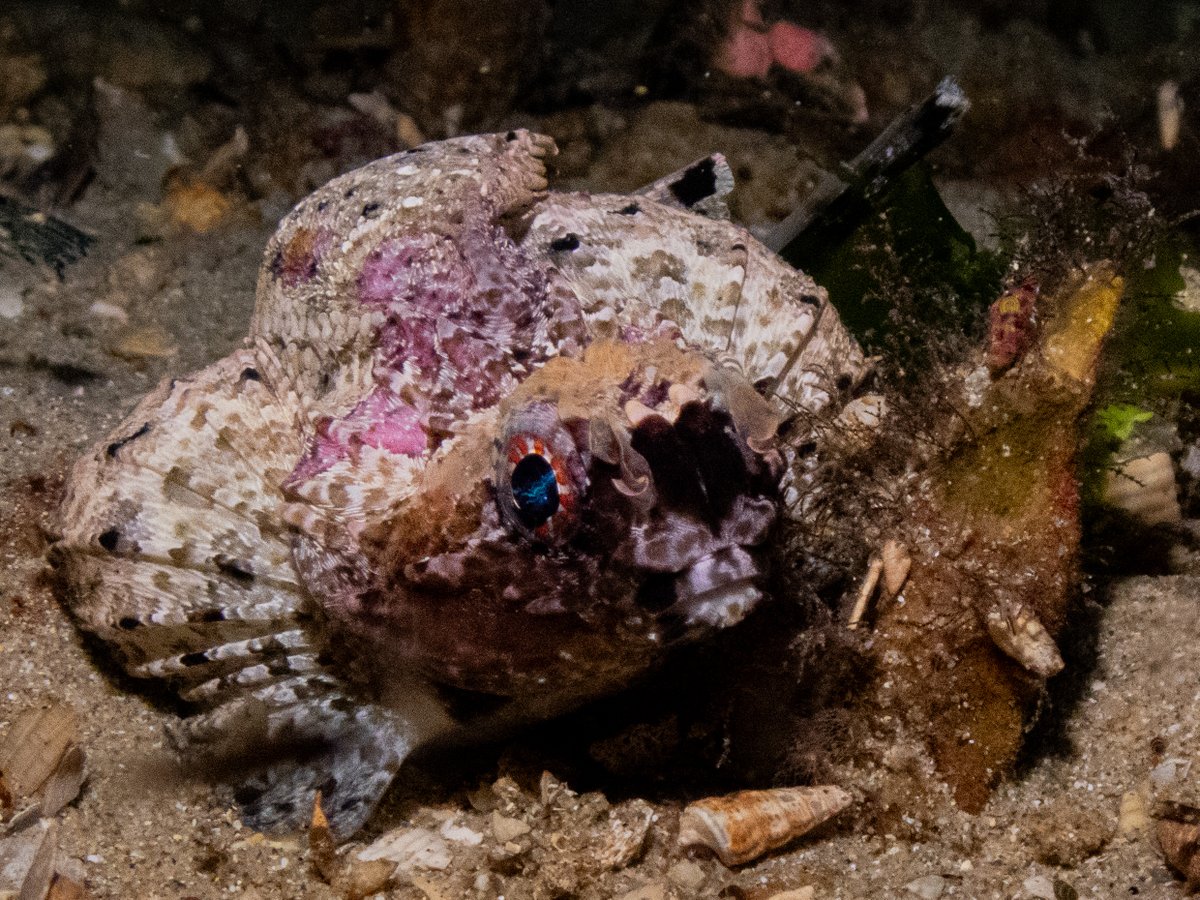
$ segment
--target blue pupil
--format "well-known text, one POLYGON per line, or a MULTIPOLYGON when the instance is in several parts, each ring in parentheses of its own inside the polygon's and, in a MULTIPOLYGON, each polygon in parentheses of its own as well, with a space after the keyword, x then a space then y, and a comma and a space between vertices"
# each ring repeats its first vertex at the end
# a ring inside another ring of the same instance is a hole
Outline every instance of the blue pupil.
POLYGON ((553 516, 559 507, 559 495, 557 482, 553 468, 545 458, 538 454, 530 454, 523 457, 515 466, 511 475, 511 486, 518 519, 526 528, 533 529, 543 524, 553 516))

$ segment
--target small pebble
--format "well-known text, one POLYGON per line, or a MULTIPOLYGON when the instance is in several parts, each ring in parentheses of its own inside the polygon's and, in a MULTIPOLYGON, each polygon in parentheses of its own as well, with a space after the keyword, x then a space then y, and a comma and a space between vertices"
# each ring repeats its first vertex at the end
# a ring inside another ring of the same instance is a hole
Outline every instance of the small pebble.
POLYGON ((528 824, 518 819, 502 815, 497 811, 493 811, 491 819, 492 830, 496 840, 502 843, 507 843, 522 835, 529 833, 531 829, 528 824))
POLYGON ((1032 875, 1025 879, 1022 886, 1028 896, 1040 900, 1056 900, 1053 882, 1047 877, 1042 875, 1032 875))
POLYGON ((946 886, 946 880, 940 875, 932 874, 909 881, 905 886, 906 891, 924 900, 938 900, 942 895, 946 886))
POLYGON ((672 866, 667 873, 668 879, 688 895, 695 895, 706 879, 706 873, 696 862, 689 860, 684 860, 672 866))
POLYGON ((815 887, 808 885, 800 888, 787 890, 773 895, 767 900, 814 900, 815 894, 815 887))

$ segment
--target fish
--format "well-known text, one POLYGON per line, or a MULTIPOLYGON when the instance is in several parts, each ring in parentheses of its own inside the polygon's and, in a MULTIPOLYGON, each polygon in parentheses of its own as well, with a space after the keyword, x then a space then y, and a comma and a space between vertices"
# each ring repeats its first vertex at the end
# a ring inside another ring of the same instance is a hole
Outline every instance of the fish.
POLYGON ((869 364, 817 285, 721 215, 732 175, 716 155, 630 195, 552 192, 546 175, 554 141, 526 130, 438 141, 369 163, 322 186, 283 218, 265 250, 248 337, 242 346, 193 375, 166 379, 73 466, 49 555, 64 604, 82 631, 134 679, 181 701, 185 714, 169 726, 170 742, 188 767, 220 770, 246 823, 265 832, 303 828, 318 791, 333 834, 347 839, 364 825, 408 755, 431 742, 474 739, 554 716, 632 684, 678 646, 736 625, 758 606, 780 522, 803 492, 804 470, 780 429, 837 410, 860 384, 869 364))

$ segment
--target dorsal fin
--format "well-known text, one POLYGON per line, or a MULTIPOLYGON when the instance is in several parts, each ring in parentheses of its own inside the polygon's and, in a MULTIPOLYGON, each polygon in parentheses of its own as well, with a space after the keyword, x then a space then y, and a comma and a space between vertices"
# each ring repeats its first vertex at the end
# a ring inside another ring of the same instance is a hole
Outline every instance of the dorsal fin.
POLYGON ((734 187, 734 178, 728 162, 722 154, 712 153, 635 191, 637 195, 648 197, 666 205, 699 213, 709 218, 725 220, 731 218, 725 199, 734 187))

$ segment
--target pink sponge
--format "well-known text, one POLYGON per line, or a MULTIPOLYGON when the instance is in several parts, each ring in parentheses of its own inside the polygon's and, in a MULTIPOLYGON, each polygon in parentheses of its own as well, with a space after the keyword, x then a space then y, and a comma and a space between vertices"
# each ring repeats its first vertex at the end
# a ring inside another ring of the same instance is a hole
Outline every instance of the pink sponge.
POLYGON ((766 76, 772 66, 777 64, 790 71, 803 73, 812 71, 823 62, 836 57, 832 44, 822 34, 787 21, 776 22, 768 29, 762 17, 759 6, 760 0, 743 0, 737 19, 716 55, 715 64, 720 70, 732 76, 746 78, 766 76))
POLYGON ((716 64, 719 69, 729 75, 741 78, 762 78, 766 76, 773 62, 771 44, 768 35, 754 30, 744 25, 738 25, 727 38, 718 52, 716 64))
POLYGON ((836 54, 832 45, 822 34, 787 21, 780 21, 772 25, 769 31, 770 50, 773 62, 790 71, 804 73, 814 71, 823 61, 835 59, 836 54))

